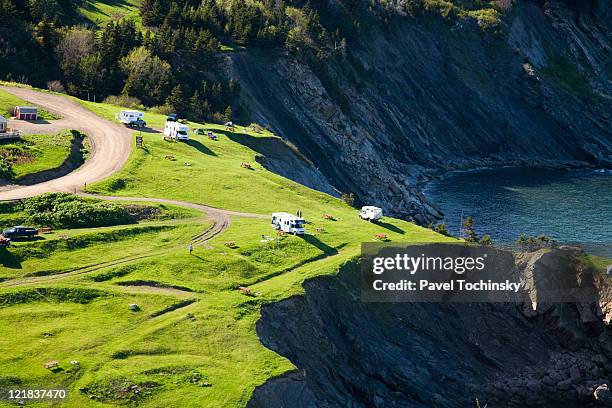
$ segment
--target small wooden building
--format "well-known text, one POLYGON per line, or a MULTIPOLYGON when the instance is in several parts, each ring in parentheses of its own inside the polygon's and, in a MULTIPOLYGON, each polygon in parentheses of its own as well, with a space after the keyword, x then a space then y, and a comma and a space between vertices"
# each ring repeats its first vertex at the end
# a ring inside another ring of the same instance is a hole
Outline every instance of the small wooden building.
POLYGON ((37 113, 37 109, 36 107, 26 106, 16 106, 14 110, 14 115, 16 119, 23 120, 37 120, 38 118, 37 113))
POLYGON ((7 119, 0 115, 0 133, 6 133, 7 131, 8 122, 7 119))

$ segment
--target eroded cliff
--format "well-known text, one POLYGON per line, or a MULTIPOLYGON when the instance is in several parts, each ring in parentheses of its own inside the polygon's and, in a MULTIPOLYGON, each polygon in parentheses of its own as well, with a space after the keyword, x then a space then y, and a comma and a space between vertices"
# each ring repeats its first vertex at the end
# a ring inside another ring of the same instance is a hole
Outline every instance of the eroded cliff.
POLYGON ((612 110, 612 7, 608 0, 583 2, 519 0, 502 13, 502 21, 496 29, 482 29, 478 20, 446 19, 436 15, 397 16, 384 27, 371 27, 367 39, 351 42, 351 79, 340 68, 329 66, 351 108, 343 110, 306 63, 288 54, 237 52, 227 59, 229 68, 240 81, 249 101, 253 119, 268 125, 299 148, 340 192, 355 192, 360 202, 379 205, 394 216, 413 217, 422 224, 437 214, 419 192, 419 182, 431 175, 454 169, 513 164, 544 165, 586 165, 609 166, 612 162, 612 130, 610 114, 612 110))
MULTIPOLYGON (((582 303, 545 304, 537 295, 543 287, 559 287, 558 274, 564 274, 561 282, 582 287, 594 286, 607 297, 609 285, 605 277, 576 260, 576 253, 565 251, 556 254, 541 251, 516 257, 524 281, 531 282, 524 291, 533 301, 522 304, 441 304, 409 303, 382 304, 364 303, 359 300, 359 280, 356 264, 350 264, 335 277, 319 277, 305 283, 306 294, 264 307, 257 331, 263 344, 291 360, 298 370, 269 381, 256 390, 249 406, 254 407, 460 407, 475 406, 476 399, 491 406, 585 407, 605 403, 594 398, 596 388, 609 382, 612 371, 612 339, 609 327, 605 324, 600 306, 611 302, 608 298, 589 299, 582 303)), ((611 395, 600 388, 599 395, 603 400, 611 395)))

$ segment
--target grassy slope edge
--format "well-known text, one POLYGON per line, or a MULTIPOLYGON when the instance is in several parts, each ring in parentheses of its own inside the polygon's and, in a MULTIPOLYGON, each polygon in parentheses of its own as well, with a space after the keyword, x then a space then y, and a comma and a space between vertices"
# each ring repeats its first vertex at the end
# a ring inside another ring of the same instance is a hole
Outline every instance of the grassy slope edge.
MULTIPOLYGON (((378 225, 360 221, 355 210, 338 199, 302 186, 268 171, 255 161, 259 144, 277 136, 240 129, 235 134, 225 133, 221 126, 208 124, 189 124, 214 130, 221 138, 214 142, 198 135, 189 143, 164 142, 159 133, 143 133, 145 148, 136 148, 122 171, 109 179, 88 187, 89 192, 127 196, 162 197, 206 204, 228 209, 261 213, 302 210, 309 223, 307 236, 277 238, 267 220, 233 217, 229 229, 189 255, 186 248, 194 229, 173 233, 167 238, 157 235, 129 238, 119 243, 100 243, 95 250, 85 248, 75 253, 59 250, 50 257, 57 269, 82 257, 94 258, 107 247, 119 259, 125 251, 146 252, 149 246, 164 247, 164 238, 172 242, 163 254, 35 285, 45 288, 97 289, 101 295, 84 303, 25 294, 23 303, 0 305, 0 321, 12 323, 1 325, 0 360, 0 384, 63 385, 72 392, 65 406, 98 406, 130 404, 149 406, 245 406, 256 386, 293 368, 289 361, 262 346, 254 330, 261 305, 302 293, 304 280, 324 274, 334 274, 346 262, 359 256, 361 242, 373 241, 375 234, 384 233, 394 242, 426 242, 451 240, 409 222, 388 218, 378 225), (48 360, 58 360, 64 370, 54 374, 42 366, 48 360), (241 285, 249 286, 261 296, 251 297, 242 295, 235 289, 241 285), (141 310, 135 313, 127 308, 128 303, 137 303, 141 310), (252 163, 253 170, 241 168, 242 161, 252 163), (324 219, 323 214, 333 214, 334 220, 324 219)), ((45 268, 44 261, 25 258, 18 275, 34 274, 45 268)), ((112 120, 120 107, 81 102, 96 113, 112 120)), ((163 121, 163 116, 147 113, 147 121, 158 128, 163 121)), ((1 288, 0 293, 17 293, 33 288, 30 284, 24 288, 1 288)), ((10 270, 5 264, 0 273, 10 270)))

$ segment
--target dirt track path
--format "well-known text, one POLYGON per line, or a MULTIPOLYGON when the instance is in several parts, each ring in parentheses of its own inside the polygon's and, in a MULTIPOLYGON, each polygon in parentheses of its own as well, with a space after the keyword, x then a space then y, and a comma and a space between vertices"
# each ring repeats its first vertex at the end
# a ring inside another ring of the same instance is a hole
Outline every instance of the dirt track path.
MULTIPOLYGON (((191 242, 196 246, 205 244, 229 228, 232 216, 266 219, 266 215, 226 210, 195 203, 159 198, 105 196, 83 193, 82 189, 85 184, 103 179, 120 170, 128 159, 131 151, 131 131, 120 125, 101 118, 80 105, 76 102, 65 97, 24 88, 0 86, 0 88, 49 111, 62 116, 60 120, 42 124, 23 122, 19 123, 20 128, 30 133, 52 133, 67 128, 80 130, 88 136, 93 151, 83 166, 65 176, 52 180, 28 186, 7 186, 0 193, 0 201, 22 199, 49 192, 73 192, 85 197, 111 201, 151 202, 179 206, 194 209, 205 213, 211 222, 209 228, 192 238, 191 242)), ((93 265, 84 266, 62 274, 36 277, 20 278, 1 283, 0 286, 16 286, 24 284, 40 283, 94 272, 109 267, 158 255, 158 251, 136 257, 125 257, 93 265)))
POLYGON ((57 131, 61 129, 75 129, 87 134, 91 147, 91 154, 87 161, 79 168, 63 177, 28 186, 11 186, 0 193, 0 200, 10 200, 30 197, 49 192, 73 192, 78 191, 87 183, 91 183, 105 178, 120 170, 128 159, 131 151, 131 141, 132 131, 120 125, 101 118, 69 98, 26 88, 0 86, 2 90, 6 91, 46 110, 61 115, 62 119, 45 124, 22 122, 16 126, 28 132, 45 133, 57 131))

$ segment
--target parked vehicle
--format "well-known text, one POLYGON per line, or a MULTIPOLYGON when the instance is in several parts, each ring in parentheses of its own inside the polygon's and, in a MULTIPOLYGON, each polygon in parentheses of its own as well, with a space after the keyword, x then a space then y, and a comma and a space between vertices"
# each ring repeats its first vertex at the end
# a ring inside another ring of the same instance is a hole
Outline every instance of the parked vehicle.
POLYGON ((205 135, 206 133, 204 129, 202 128, 196 128, 193 130, 193 134, 198 135, 205 135))
POLYGON ((166 122, 164 130, 164 138, 169 138, 177 140, 182 140, 184 141, 189 140, 189 134, 188 136, 189 127, 178 122, 166 122))
POLYGON ((11 242, 10 238, 7 238, 1 235, 0 236, 0 247, 9 247, 11 242))
POLYGON ((168 115, 166 121, 169 122, 174 122, 178 121, 178 114, 173 113, 168 115))
POLYGON ((305 220, 292 214, 284 212, 272 213, 272 219, 271 223, 272 227, 278 230, 288 233, 296 235, 301 235, 305 234, 305 220))
POLYGON ((34 236, 38 234, 38 230, 36 228, 30 227, 18 226, 3 231, 2 234, 5 238, 12 238, 10 239, 19 238, 26 238, 30 239, 34 237, 34 236))
POLYGON ((361 219, 371 221, 375 221, 379 220, 383 218, 383 212, 381 208, 373 206, 363 206, 359 212, 359 215, 361 219))
POLYGON ((127 127, 146 127, 146 123, 143 118, 145 114, 139 111, 131 110, 121 110, 119 115, 117 119, 127 127))

